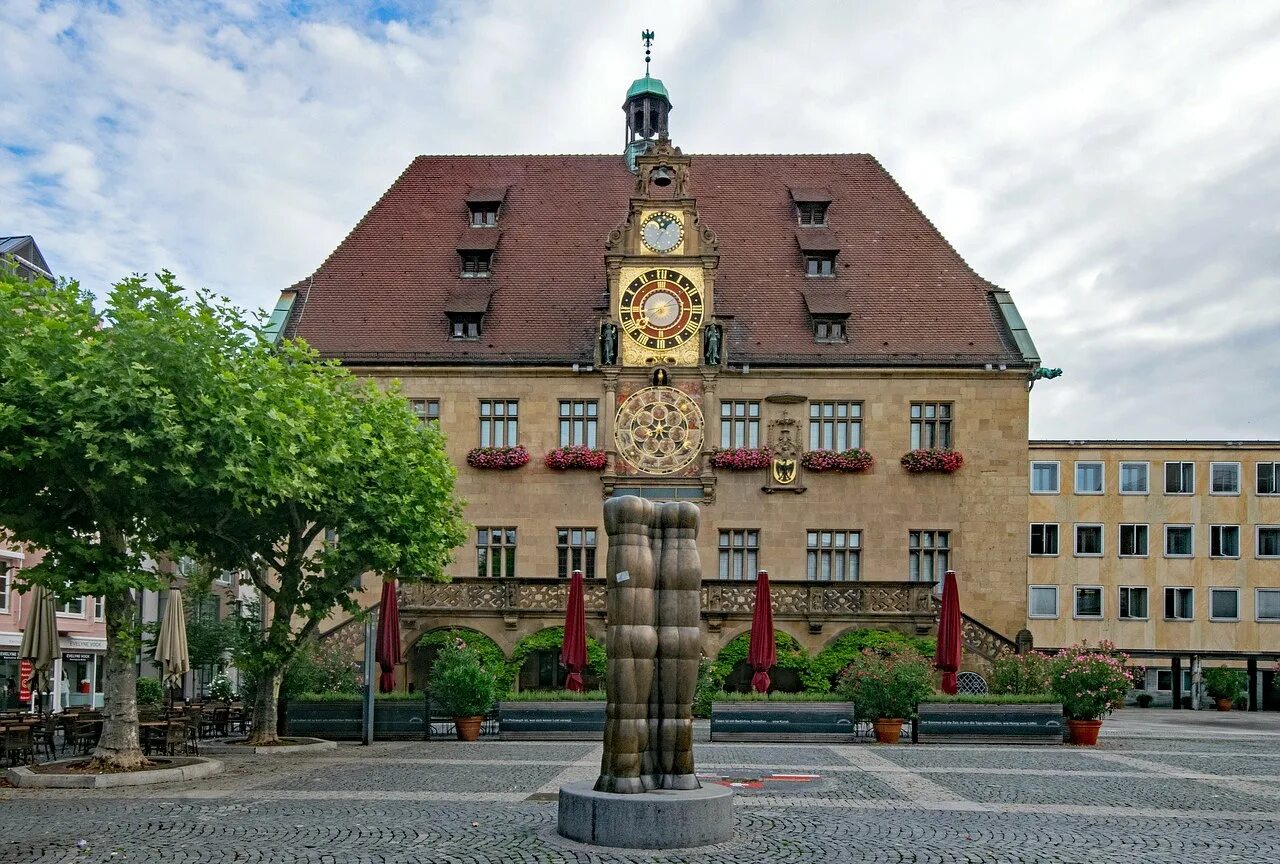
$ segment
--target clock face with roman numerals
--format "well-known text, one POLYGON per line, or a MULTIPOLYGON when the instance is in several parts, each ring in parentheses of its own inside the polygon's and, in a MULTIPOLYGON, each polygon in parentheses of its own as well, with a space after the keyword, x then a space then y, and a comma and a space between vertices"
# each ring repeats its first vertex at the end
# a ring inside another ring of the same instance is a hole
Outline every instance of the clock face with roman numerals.
POLYGON ((624 332, 635 342, 646 349, 658 351, 675 348, 687 342, 697 334, 704 318, 704 301, 701 290, 686 276, 673 269, 655 268, 641 273, 624 288, 620 297, 619 314, 624 332))

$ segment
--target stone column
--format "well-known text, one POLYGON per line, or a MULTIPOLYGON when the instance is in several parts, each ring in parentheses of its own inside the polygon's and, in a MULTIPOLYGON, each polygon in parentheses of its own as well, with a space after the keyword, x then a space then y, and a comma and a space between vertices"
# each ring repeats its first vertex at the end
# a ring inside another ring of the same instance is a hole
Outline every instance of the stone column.
POLYGON ((616 370, 609 370, 604 372, 604 399, 600 419, 601 441, 602 449, 606 450, 611 456, 615 454, 614 426, 617 407, 618 374, 616 370))
POLYGON ((1201 658, 1197 655, 1192 655, 1191 660, 1191 686, 1192 710, 1201 710, 1201 703, 1203 692, 1203 674, 1201 658))
POLYGON ((1181 679, 1181 656, 1173 655, 1170 660, 1171 666, 1171 687, 1172 709, 1181 709, 1181 698, 1182 694, 1181 679))
POLYGON ((1247 659, 1246 667, 1247 671, 1248 703, 1248 711, 1259 711, 1259 699, 1260 689, 1258 685, 1258 662, 1256 657, 1251 657, 1247 659))

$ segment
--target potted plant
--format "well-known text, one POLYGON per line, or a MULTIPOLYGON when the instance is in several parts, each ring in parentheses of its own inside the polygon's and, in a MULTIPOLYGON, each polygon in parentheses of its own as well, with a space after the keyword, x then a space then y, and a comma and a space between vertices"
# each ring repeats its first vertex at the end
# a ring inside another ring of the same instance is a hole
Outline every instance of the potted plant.
POLYGON ((1141 708, 1150 708, 1154 700, 1153 694, 1143 692, 1136 697, 1137 706, 1141 708))
POLYGON ((1115 651, 1108 644, 1094 648, 1081 644, 1064 650, 1056 657, 1052 681, 1053 691, 1062 703, 1066 715, 1072 743, 1087 746, 1096 744, 1103 718, 1124 700, 1132 684, 1132 678, 1126 666, 1127 656, 1115 651))
POLYGON ((1220 667, 1206 670, 1204 674, 1204 681, 1208 694, 1215 702, 1219 711, 1229 711, 1238 697, 1244 694, 1247 686, 1247 676, 1243 670, 1220 667))
POLYGON ((877 742, 896 745, 900 737, 904 720, 914 714, 918 703, 932 692, 932 673, 928 659, 913 649, 909 648, 885 655, 868 648, 853 657, 840 678, 839 691, 847 700, 852 701, 856 715, 872 718, 877 742))
POLYGON ((484 716, 491 708, 494 700, 496 685, 494 674, 485 667, 478 652, 463 645, 445 645, 439 652, 432 666, 430 677, 431 695, 453 717, 458 739, 465 741, 477 741, 484 716))

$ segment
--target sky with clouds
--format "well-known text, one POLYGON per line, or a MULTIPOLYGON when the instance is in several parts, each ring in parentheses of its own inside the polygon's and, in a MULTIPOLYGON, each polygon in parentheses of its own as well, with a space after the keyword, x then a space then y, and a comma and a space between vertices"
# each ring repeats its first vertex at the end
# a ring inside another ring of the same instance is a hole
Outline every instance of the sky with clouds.
POLYGON ((597 153, 621 150, 624 88, 642 71, 641 29, 657 30, 654 69, 673 93, 672 137, 687 152, 868 152, 876 155, 981 275, 1013 292, 1047 365, 1064 367, 1063 378, 1038 384, 1031 397, 1033 437, 1280 438, 1280 73, 1280 2, 804 2, 575 2, 187 0, 167 3, 1 0, 0 234, 34 234, 54 270, 98 290, 126 273, 172 269, 186 285, 209 287, 249 307, 271 307, 280 290, 313 270, 417 153, 597 153))

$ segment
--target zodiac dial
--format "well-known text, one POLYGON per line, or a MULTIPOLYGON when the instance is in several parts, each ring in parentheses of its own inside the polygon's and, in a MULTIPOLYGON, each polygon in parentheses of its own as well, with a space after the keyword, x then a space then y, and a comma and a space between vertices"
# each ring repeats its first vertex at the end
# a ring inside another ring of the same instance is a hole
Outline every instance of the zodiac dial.
POLYGON ((659 254, 667 254, 674 250, 680 243, 683 238, 683 226, 679 218, 675 214, 665 211, 649 215, 641 224, 641 242, 650 250, 659 254))
POLYGON ((684 344, 696 335, 703 321, 704 311, 703 299, 700 289, 686 276, 675 270, 656 268, 642 273, 630 282, 622 292, 619 307, 619 315, 624 332, 637 344, 651 350, 668 350, 684 344))
POLYGON ((615 441, 620 455, 641 472, 660 475, 672 474, 686 467, 698 457, 703 444, 703 417, 696 401, 677 388, 654 386, 639 390, 626 399, 617 411, 615 426, 615 441))

